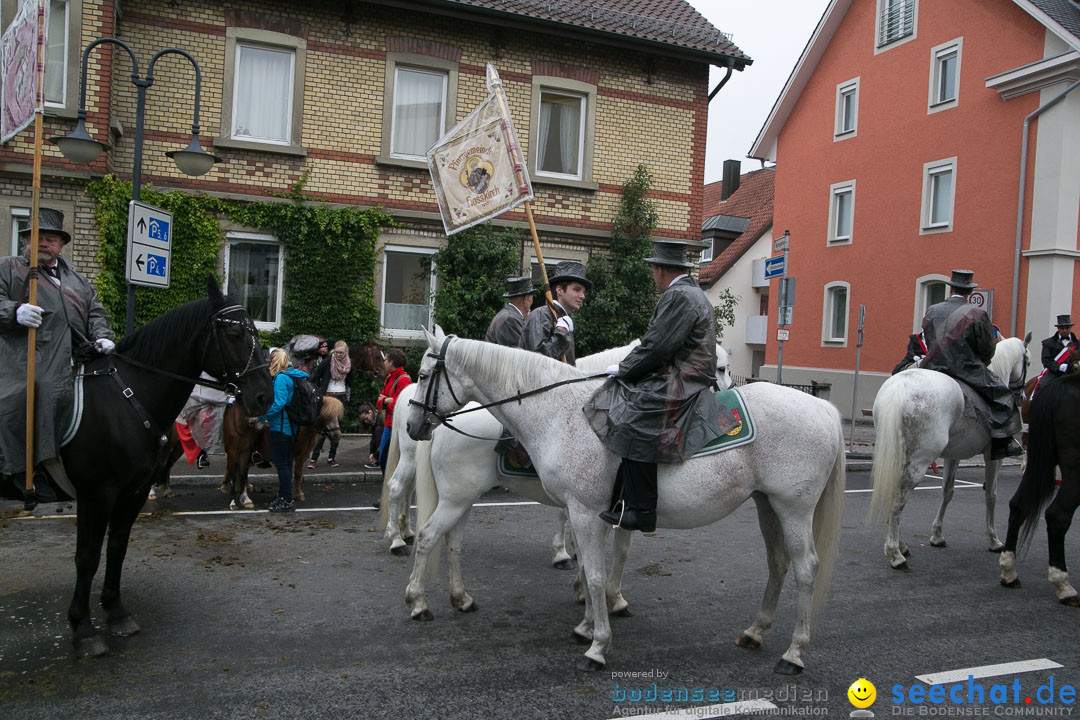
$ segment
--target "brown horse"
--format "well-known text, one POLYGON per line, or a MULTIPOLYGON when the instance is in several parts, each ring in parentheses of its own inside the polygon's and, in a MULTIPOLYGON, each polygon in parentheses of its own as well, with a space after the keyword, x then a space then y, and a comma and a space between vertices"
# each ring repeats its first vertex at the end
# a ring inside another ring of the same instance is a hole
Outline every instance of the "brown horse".
POLYGON ((384 371, 385 356, 380 345, 375 338, 367 340, 363 345, 349 344, 349 356, 354 370, 358 369, 378 374, 384 371))

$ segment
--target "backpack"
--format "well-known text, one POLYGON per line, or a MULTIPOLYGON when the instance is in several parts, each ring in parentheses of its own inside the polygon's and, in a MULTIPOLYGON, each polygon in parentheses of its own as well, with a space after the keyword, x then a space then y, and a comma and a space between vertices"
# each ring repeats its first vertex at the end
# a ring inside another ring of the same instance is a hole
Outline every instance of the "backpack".
POLYGON ((285 410, 292 426, 311 426, 318 419, 321 408, 321 398, 308 377, 297 377, 289 375, 293 383, 293 394, 285 410))

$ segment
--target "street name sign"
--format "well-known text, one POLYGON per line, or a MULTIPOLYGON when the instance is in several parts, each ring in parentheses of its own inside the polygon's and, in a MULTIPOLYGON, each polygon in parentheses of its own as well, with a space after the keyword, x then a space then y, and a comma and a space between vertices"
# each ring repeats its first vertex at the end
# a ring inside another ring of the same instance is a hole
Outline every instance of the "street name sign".
POLYGON ((781 328, 777 330, 777 341, 787 341, 789 338, 789 330, 781 328))
POLYGON ((786 255, 779 255, 765 260, 764 269, 764 278, 769 279, 775 277, 781 277, 784 273, 786 269, 786 255))
POLYGON ((139 202, 131 201, 129 205, 127 243, 127 257, 126 278, 129 283, 140 285, 165 288, 169 287, 171 273, 171 253, 173 217, 170 212, 139 202))

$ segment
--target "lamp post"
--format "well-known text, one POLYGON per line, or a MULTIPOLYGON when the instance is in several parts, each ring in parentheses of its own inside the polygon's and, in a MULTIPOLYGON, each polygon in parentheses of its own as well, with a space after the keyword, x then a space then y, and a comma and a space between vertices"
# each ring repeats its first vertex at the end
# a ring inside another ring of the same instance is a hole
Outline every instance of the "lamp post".
MULTIPOLYGON (((207 173, 220 158, 204 151, 198 141, 201 76, 199 66, 193 57, 184 50, 173 48, 162 49, 151 58, 145 78, 139 76, 138 63, 133 50, 124 42, 114 38, 101 38, 90 43, 83 52, 79 107, 76 128, 68 135, 49 138, 68 160, 86 165, 96 160, 107 146, 91 138, 85 126, 86 109, 85 105, 87 64, 90 51, 100 44, 109 43, 121 46, 129 54, 132 64, 131 82, 137 89, 132 200, 138 202, 141 196, 141 171, 143 144, 143 126, 145 114, 146 90, 154 84, 153 69, 158 59, 167 54, 179 54, 190 61, 195 71, 195 93, 191 140, 185 148, 165 153, 168 157, 172 158, 180 170, 188 175, 197 176, 207 173)), ((135 304, 135 286, 129 282, 127 288, 126 333, 133 331, 135 304)))

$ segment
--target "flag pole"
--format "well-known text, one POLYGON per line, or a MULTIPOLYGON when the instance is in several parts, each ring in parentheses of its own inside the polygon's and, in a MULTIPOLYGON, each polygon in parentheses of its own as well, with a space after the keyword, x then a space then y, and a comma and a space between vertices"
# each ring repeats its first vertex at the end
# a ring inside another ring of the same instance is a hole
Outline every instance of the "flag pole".
MULTIPOLYGON (((43 111, 44 39, 45 35, 44 18, 44 0, 38 0, 37 26, 35 114, 34 153, 32 184, 31 227, 28 251, 29 263, 28 286, 28 304, 37 305, 39 215, 42 157, 43 111)), ((36 505, 36 490, 34 482, 34 472, 36 329, 29 326, 27 334, 27 359, 25 479, 24 508, 31 511, 36 505)))

